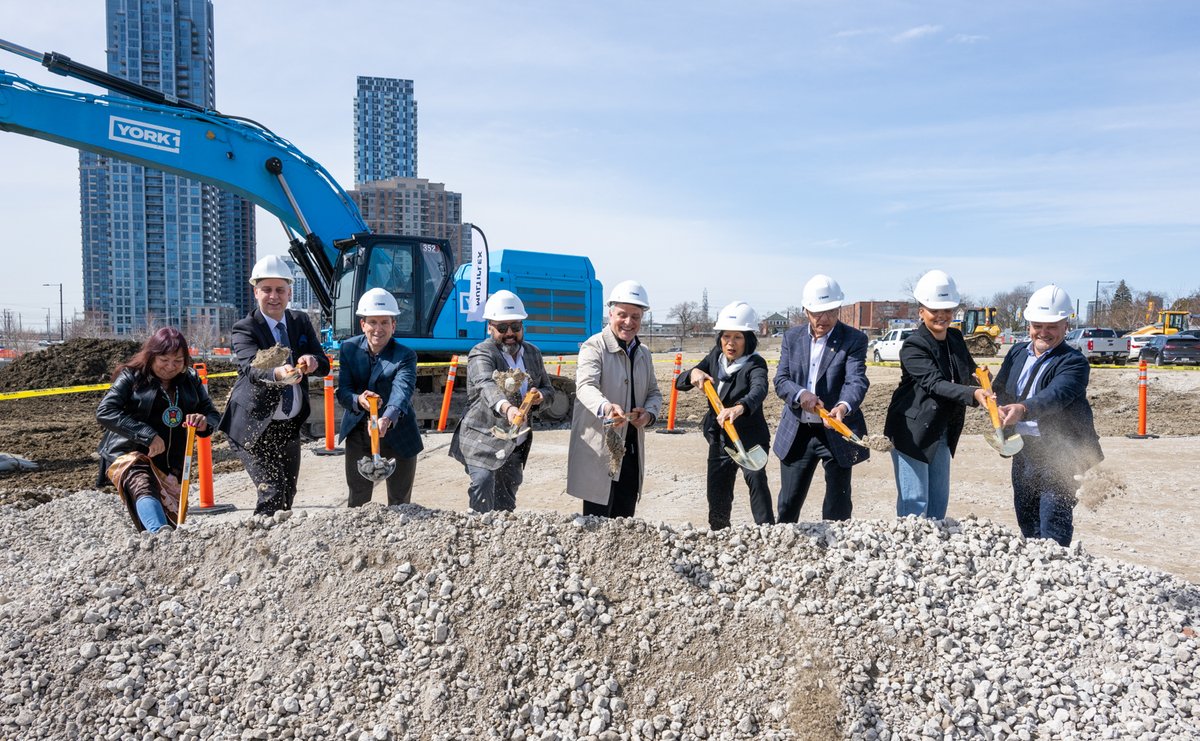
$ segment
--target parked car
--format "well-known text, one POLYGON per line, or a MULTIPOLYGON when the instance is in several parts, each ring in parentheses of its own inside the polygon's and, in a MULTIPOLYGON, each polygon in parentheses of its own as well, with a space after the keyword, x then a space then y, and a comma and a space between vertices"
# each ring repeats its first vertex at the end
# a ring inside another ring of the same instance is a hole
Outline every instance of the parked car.
POLYGON ((1117 332, 1109 328, 1097 328, 1085 327, 1075 329, 1068 332, 1065 338, 1067 344, 1079 350, 1091 363, 1113 363, 1123 365, 1128 361, 1130 339, 1126 337, 1118 337, 1117 332))
POLYGON ((875 342, 872 357, 875 362, 894 361, 899 361, 900 350, 905 338, 912 334, 915 328, 902 328, 900 329, 892 329, 875 342))
POLYGON ((1140 350, 1140 358, 1156 365, 1165 365, 1175 363, 1182 363, 1195 364, 1200 363, 1200 337, 1177 335, 1152 335, 1140 350))
POLYGON ((1140 352, 1142 348, 1152 337, 1159 336, 1158 334, 1130 334, 1126 336, 1130 341, 1128 358, 1137 361, 1140 357, 1140 352))

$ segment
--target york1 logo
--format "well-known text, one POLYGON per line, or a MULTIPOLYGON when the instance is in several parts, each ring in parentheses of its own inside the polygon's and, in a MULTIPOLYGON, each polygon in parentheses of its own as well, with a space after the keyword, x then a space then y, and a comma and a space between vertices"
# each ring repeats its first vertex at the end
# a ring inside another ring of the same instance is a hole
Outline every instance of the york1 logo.
POLYGON ((110 125, 109 136, 110 140, 117 141, 139 146, 175 153, 180 153, 181 131, 115 116, 110 116, 110 125))

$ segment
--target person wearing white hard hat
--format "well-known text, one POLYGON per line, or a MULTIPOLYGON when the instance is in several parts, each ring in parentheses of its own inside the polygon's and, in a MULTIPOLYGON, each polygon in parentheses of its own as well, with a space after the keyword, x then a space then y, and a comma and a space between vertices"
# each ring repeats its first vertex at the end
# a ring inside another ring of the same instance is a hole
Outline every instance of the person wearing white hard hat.
POLYGON ((959 330, 950 326, 961 299, 954 279, 941 270, 930 270, 919 279, 913 291, 921 324, 904 342, 900 351, 901 379, 889 404, 884 433, 894 444, 891 453, 897 488, 897 515, 944 519, 948 504, 950 485, 950 464, 964 425, 966 406, 981 406, 992 393, 980 389, 975 373, 976 365, 959 330))
POLYGON ((644 313, 649 307, 646 290, 639 282, 628 280, 617 284, 610 293, 608 303, 608 322, 604 329, 584 342, 579 351, 576 379, 577 389, 572 418, 572 432, 569 444, 567 493, 583 500, 583 514, 609 517, 634 517, 644 475, 644 429, 655 421, 661 407, 662 397, 654 371, 651 353, 639 340, 638 333, 644 313), (610 446, 610 435, 617 446, 616 452, 610 446))
POLYGON ((356 309, 362 334, 342 340, 339 349, 339 370, 336 397, 343 410, 339 431, 345 446, 344 458, 349 507, 362 506, 371 500, 375 483, 358 473, 358 462, 371 454, 369 423, 370 399, 376 398, 381 457, 396 460, 395 470, 386 479, 387 502, 390 507, 410 503, 418 453, 424 448, 412 402, 416 386, 417 360, 415 352, 395 339, 397 319, 401 312, 393 294, 384 288, 374 288, 362 293, 356 309))
MULTIPOLYGON (((702 423, 703 433, 709 444, 707 463, 707 492, 709 526, 714 530, 730 527, 735 477, 740 467, 725 450, 734 446, 723 429, 725 421, 731 422, 747 450, 759 445, 765 451, 770 449, 770 431, 762 408, 769 390, 767 362, 757 352, 758 314, 744 301, 735 301, 721 309, 715 324, 716 344, 707 356, 689 371, 678 376, 675 383, 677 390, 688 391, 708 381, 712 383, 725 409, 718 416, 710 407, 702 423)), ((766 470, 741 469, 749 491, 752 516, 757 525, 774 524, 775 519, 766 470)))
POLYGON ((805 284, 801 296, 807 324, 789 329, 784 334, 774 386, 784 405, 773 449, 781 463, 781 480, 778 507, 778 522, 796 522, 818 464, 823 466, 826 487, 821 518, 832 520, 848 520, 852 512, 851 467, 869 458, 869 451, 844 439, 825 423, 818 410, 823 410, 849 427, 860 438, 866 435, 866 422, 860 407, 870 385, 866 373, 866 334, 839 321, 838 315, 845 298, 839 283, 827 275, 816 275, 805 284))
POLYGON ((1072 300, 1062 288, 1052 283, 1033 292, 1024 311, 1031 340, 1015 345, 1006 356, 994 382, 1002 424, 1021 435, 1025 444, 1012 460, 1015 517, 1025 538, 1048 538, 1068 547, 1073 537, 1073 509, 1076 502, 1077 478, 1104 459, 1087 394, 1091 366, 1080 351, 1063 342, 1074 310, 1072 300))
POLYGON ((278 256, 271 255, 261 259, 254 265, 250 280, 257 306, 250 314, 232 325, 231 344, 239 372, 219 427, 228 437, 256 487, 258 496, 255 513, 270 516, 276 511, 291 509, 295 495, 300 463, 300 430, 310 411, 306 380, 311 375, 324 376, 330 372, 329 360, 322 349, 318 335, 305 312, 287 309, 292 293, 292 273, 286 262, 278 256), (287 357, 280 366, 262 368, 254 365, 258 352, 278 345, 288 348, 287 357))
POLYGON ((512 439, 499 437, 491 433, 494 427, 511 430, 525 395, 531 391, 534 407, 550 400, 554 392, 539 349, 524 339, 524 323, 528 315, 520 298, 511 291, 501 289, 487 299, 483 313, 489 337, 472 348, 467 360, 467 409, 458 422, 450 444, 449 455, 462 464, 469 476, 468 501, 470 509, 478 512, 515 510, 517 490, 523 481, 523 472, 532 444, 532 430, 512 439), (506 378, 520 379, 520 383, 505 384, 506 378))

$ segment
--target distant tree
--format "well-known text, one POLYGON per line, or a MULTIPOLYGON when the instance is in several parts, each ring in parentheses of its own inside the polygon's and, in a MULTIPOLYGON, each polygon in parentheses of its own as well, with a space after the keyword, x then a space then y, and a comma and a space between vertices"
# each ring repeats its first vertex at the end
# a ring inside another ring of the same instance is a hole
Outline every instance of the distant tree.
POLYGON ((807 318, 802 308, 795 306, 789 306, 785 311, 789 326, 800 326, 807 323, 807 318))
POLYGON ((1178 298, 1172 303, 1171 308, 1178 311, 1187 311, 1194 315, 1200 315, 1200 289, 1197 289, 1189 295, 1178 298))
POLYGON ((997 316, 996 321, 999 326, 1012 330, 1017 330, 1025 325, 1023 311, 1032 292, 1032 283, 1027 283, 1015 287, 1007 291, 994 294, 990 300, 990 305, 997 308, 997 316))
POLYGON ((1114 289, 1108 312, 1108 323, 1115 328, 1127 330, 1141 326, 1137 320, 1143 313, 1140 307, 1135 304, 1133 293, 1123 278, 1114 289))
POLYGON ((695 332, 697 327, 701 320, 700 315, 700 306, 695 302, 682 302, 669 309, 668 318, 676 321, 678 328, 678 335, 681 341, 695 332))

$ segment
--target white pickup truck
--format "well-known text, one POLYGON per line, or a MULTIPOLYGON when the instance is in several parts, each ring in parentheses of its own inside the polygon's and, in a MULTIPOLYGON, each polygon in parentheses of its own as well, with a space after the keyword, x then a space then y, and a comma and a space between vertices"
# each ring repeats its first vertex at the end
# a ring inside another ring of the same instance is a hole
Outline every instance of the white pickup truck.
POLYGON ((1109 363, 1122 365, 1126 364, 1129 358, 1130 346, 1130 341, 1128 337, 1118 337, 1115 330, 1106 328, 1077 328, 1068 332, 1064 340, 1067 344, 1079 350, 1093 363, 1109 363))
POLYGON ((900 351, 904 341, 916 328, 908 327, 893 329, 889 331, 874 343, 872 355, 874 362, 899 361, 900 351))

